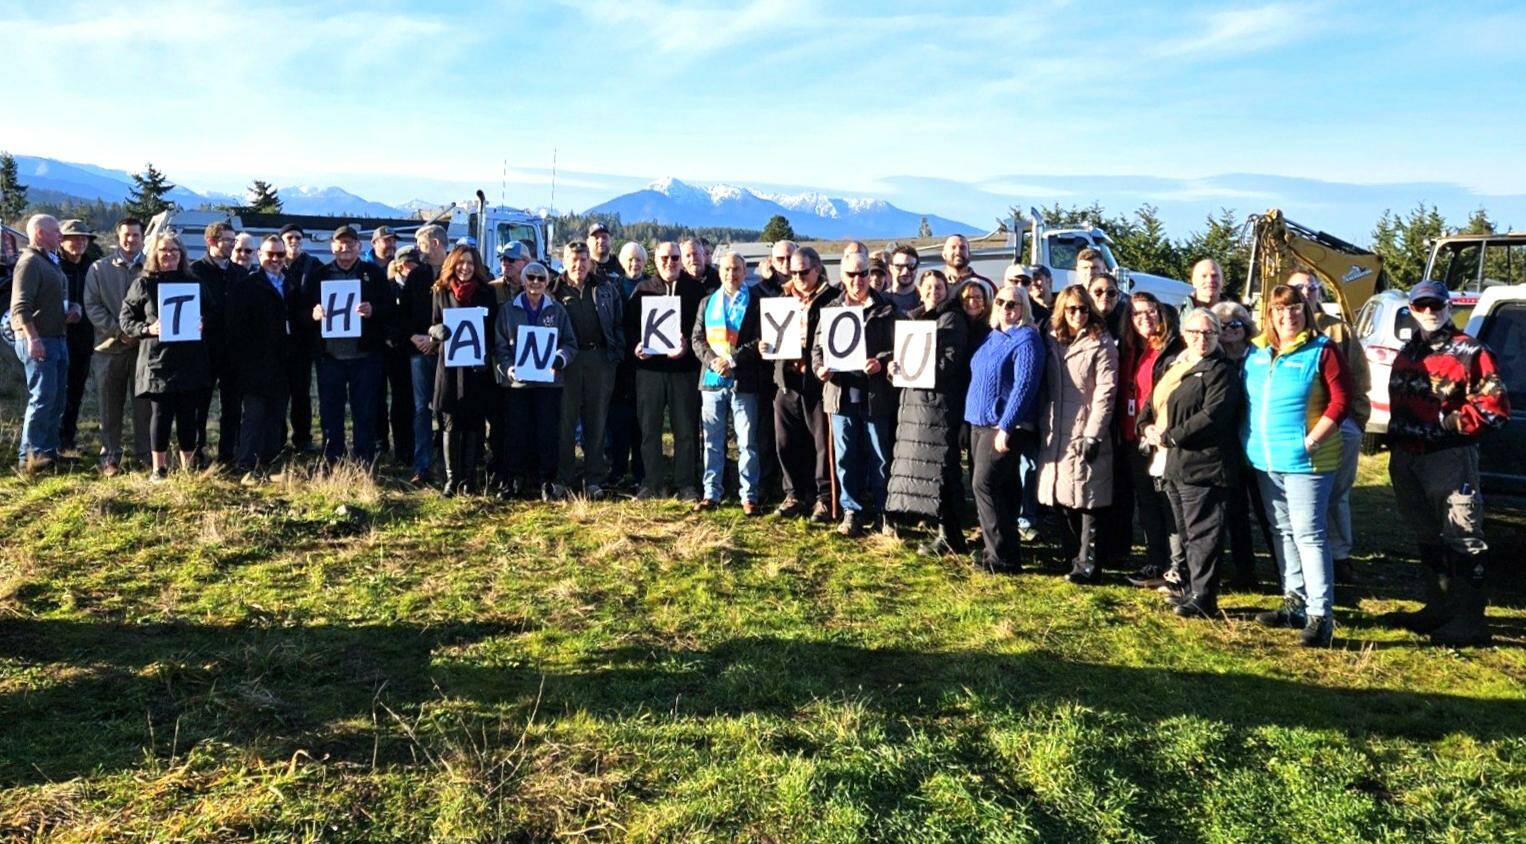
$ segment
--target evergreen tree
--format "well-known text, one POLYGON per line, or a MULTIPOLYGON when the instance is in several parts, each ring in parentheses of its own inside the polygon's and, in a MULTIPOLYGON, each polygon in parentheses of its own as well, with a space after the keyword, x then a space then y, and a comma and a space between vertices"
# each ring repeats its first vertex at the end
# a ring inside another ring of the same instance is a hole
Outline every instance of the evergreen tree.
POLYGON ((275 187, 261 180, 255 179, 248 190, 248 203, 245 207, 249 212, 258 213, 277 214, 282 212, 283 204, 275 187))
MULTIPOLYGON (((776 214, 769 219, 762 230, 761 241, 771 243, 783 240, 793 240, 797 237, 789 222, 785 216, 776 214)), ((923 225, 927 225, 924 217, 923 225)))
POLYGON ((1214 258, 1222 268, 1225 296, 1236 299, 1243 295, 1247 278, 1250 255, 1250 243, 1243 237, 1241 222, 1232 209, 1222 208, 1217 215, 1211 214, 1205 218, 1205 230, 1198 232, 1193 232, 1183 245, 1184 259, 1183 263, 1184 271, 1180 277, 1185 279, 1192 264, 1203 258, 1214 258))
POLYGON ((1107 229, 1113 240, 1115 256, 1119 263, 1128 269, 1175 278, 1186 278, 1187 272, 1183 265, 1181 250, 1167 235, 1157 207, 1145 203, 1134 212, 1134 220, 1122 230, 1107 229))
POLYGON ((923 238, 928 238, 933 236, 933 231, 926 216, 922 216, 920 220, 918 233, 918 237, 923 238))
POLYGON ((132 175, 134 186, 127 200, 126 207, 131 215, 145 221, 170 207, 171 203, 163 198, 177 186, 168 182, 165 175, 148 162, 143 173, 132 175))
POLYGON ((1467 222, 1460 232, 1466 234, 1493 234, 1497 231, 1495 224, 1489 217, 1486 209, 1481 206, 1471 213, 1467 222))
POLYGON ((27 208, 27 187, 20 182, 17 165, 13 156, 7 152, 0 152, 0 221, 16 221, 27 208))
POLYGON ((1385 266, 1396 285, 1402 288, 1411 287, 1420 280, 1424 273, 1429 253, 1428 241, 1443 236, 1448 230, 1446 222, 1435 206, 1426 206, 1422 201, 1403 221, 1399 229, 1398 250, 1391 261, 1385 255, 1385 266))

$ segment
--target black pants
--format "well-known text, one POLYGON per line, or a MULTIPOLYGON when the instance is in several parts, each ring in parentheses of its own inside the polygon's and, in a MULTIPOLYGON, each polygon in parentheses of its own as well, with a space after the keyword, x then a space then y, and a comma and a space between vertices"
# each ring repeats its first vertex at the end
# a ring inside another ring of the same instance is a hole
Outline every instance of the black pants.
POLYGON ((1132 481, 1135 510, 1145 535, 1146 547, 1146 564, 1164 571, 1171 565, 1171 534, 1175 531, 1176 523, 1171 505, 1159 480, 1149 474, 1150 456, 1139 452, 1131 443, 1122 447, 1128 452, 1127 463, 1127 473, 1132 481))
POLYGON ((1263 503, 1254 472, 1247 466, 1242 466, 1240 485, 1228 491, 1227 507, 1228 529, 1232 560, 1235 568, 1235 576, 1244 582, 1253 581, 1255 574, 1255 553, 1251 521, 1253 517, 1260 529, 1264 545, 1273 556, 1275 569, 1275 548, 1267 509, 1263 503))
POLYGON ((753 430, 759 457, 759 502, 776 501, 781 488, 780 465, 777 458, 776 431, 765 414, 771 414, 774 400, 777 390, 772 381, 765 380, 758 386, 757 399, 759 419, 753 430))
POLYGON ((379 394, 376 431, 379 455, 389 443, 394 460, 400 465, 412 465, 414 446, 413 423, 414 408, 410 350, 388 348, 384 353, 385 389, 379 394))
POLYGON ((468 488, 476 488, 482 464, 485 418, 477 413, 465 412, 440 412, 443 449, 447 480, 468 488))
POLYGON ((785 496, 808 505, 819 500, 831 504, 830 425, 822 407, 821 397, 782 389, 776 393, 773 410, 776 443, 785 496))
POLYGON ((508 430, 513 431, 513 447, 509 452, 508 469, 510 476, 517 480, 544 483, 553 481, 557 475, 559 452, 559 433, 563 396, 563 388, 539 387, 520 387, 507 390, 506 407, 503 417, 508 430))
POLYGON ((1125 565, 1132 549, 1134 516, 1136 495, 1147 495, 1150 490, 1148 484, 1143 490, 1136 490, 1130 466, 1130 453, 1136 450, 1130 443, 1118 442, 1114 444, 1112 475, 1113 480, 1112 501, 1106 508, 1099 508, 1096 550, 1098 560, 1105 568, 1118 569, 1125 565))
POLYGON ((290 405, 290 444, 295 449, 304 449, 310 447, 313 441, 312 423, 313 419, 312 388, 315 357, 310 353, 297 352, 289 357, 287 363, 287 380, 290 405))
POLYGON ((91 361, 93 353, 93 329, 86 324, 82 331, 79 324, 69 326, 66 334, 69 356, 66 380, 66 391, 63 415, 60 421, 60 445, 67 450, 76 447, 78 419, 85 390, 91 376, 91 361))
POLYGON ((241 398, 241 418, 238 463, 241 468, 247 471, 270 465, 279 457, 283 444, 288 398, 287 394, 271 395, 244 394, 241 398))
POLYGON ((994 446, 997 428, 971 425, 970 440, 973 453, 972 484, 987 565, 998 567, 1015 567, 1021 563, 1020 543, 1016 523, 1021 494, 1017 471, 1019 451, 1017 439, 1028 434, 1020 433, 1009 437, 1009 449, 1005 452, 997 452, 994 446))
POLYGON ((1167 482, 1166 491, 1185 550, 1191 592, 1195 595, 1217 597, 1225 522, 1226 503, 1230 492, 1227 488, 1167 482))
MULTIPOLYGON (((219 399, 219 439, 217 447, 217 459, 225 463, 233 463, 241 450, 242 400, 232 372, 225 365, 214 370, 215 391, 219 399)), ((214 390, 208 389, 197 418, 198 449, 205 451, 209 440, 207 433, 210 421, 211 402, 214 390)))
POLYGON ((151 449, 155 452, 168 452, 171 439, 171 425, 173 424, 179 451, 194 452, 198 441, 197 421, 200 408, 208 391, 204 389, 165 393, 147 394, 151 409, 150 424, 151 449))

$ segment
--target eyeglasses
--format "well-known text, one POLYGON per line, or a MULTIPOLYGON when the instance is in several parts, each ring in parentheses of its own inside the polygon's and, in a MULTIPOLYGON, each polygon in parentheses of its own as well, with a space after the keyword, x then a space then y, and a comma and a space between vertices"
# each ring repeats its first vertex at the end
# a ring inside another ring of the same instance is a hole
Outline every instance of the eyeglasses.
POLYGON ((1422 299, 1414 302, 1410 303, 1410 310, 1415 311, 1430 313, 1438 312, 1446 308, 1448 303, 1435 299, 1422 299))
POLYGON ((1207 337, 1216 335, 1219 333, 1211 329, 1184 329, 1182 333, 1196 337, 1207 337))
POLYGON ((1083 314, 1088 313, 1090 309, 1084 306, 1080 306, 1072 305, 1065 308, 1066 313, 1083 314))
POLYGON ((1108 288, 1106 289, 1091 290, 1092 296, 1096 298, 1115 298, 1120 294, 1117 288, 1108 288))
POLYGON ((1153 309, 1149 309, 1147 310, 1143 310, 1133 313, 1132 318, 1135 320, 1142 320, 1146 319, 1151 320, 1159 320, 1159 313, 1153 309))
POLYGON ((856 279, 865 277, 870 274, 866 271, 844 271, 843 275, 848 278, 856 279))

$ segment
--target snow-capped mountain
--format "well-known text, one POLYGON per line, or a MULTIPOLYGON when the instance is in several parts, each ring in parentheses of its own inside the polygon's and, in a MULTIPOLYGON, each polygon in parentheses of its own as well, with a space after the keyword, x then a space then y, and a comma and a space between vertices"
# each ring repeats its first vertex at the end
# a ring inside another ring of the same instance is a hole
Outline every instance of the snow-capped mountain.
POLYGON ((700 187, 669 176, 588 209, 590 213, 618 213, 623 222, 652 220, 667 224, 760 229, 776 214, 785 216, 799 235, 823 238, 858 237, 902 237, 916 234, 924 215, 935 234, 977 233, 975 227, 934 215, 926 215, 900 209, 882 200, 870 198, 834 198, 818 192, 791 194, 772 194, 727 184, 700 187))
POLYGON ((283 211, 290 213, 334 216, 389 217, 399 216, 403 211, 391 206, 365 199, 338 187, 287 186, 278 188, 278 194, 283 204, 283 211))

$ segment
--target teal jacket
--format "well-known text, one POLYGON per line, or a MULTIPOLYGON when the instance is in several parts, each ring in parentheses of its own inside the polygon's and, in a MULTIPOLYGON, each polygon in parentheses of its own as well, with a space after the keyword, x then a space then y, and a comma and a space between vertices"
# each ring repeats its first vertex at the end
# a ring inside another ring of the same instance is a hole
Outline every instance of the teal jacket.
POLYGON ((1323 415, 1339 423, 1347 411, 1345 376, 1339 356, 1324 336, 1306 331, 1279 352, 1258 338, 1257 347, 1247 358, 1243 370, 1247 409, 1240 434, 1249 463, 1260 471, 1297 474, 1333 473, 1340 465, 1342 437, 1330 435, 1311 454, 1304 446, 1304 438, 1323 415))

